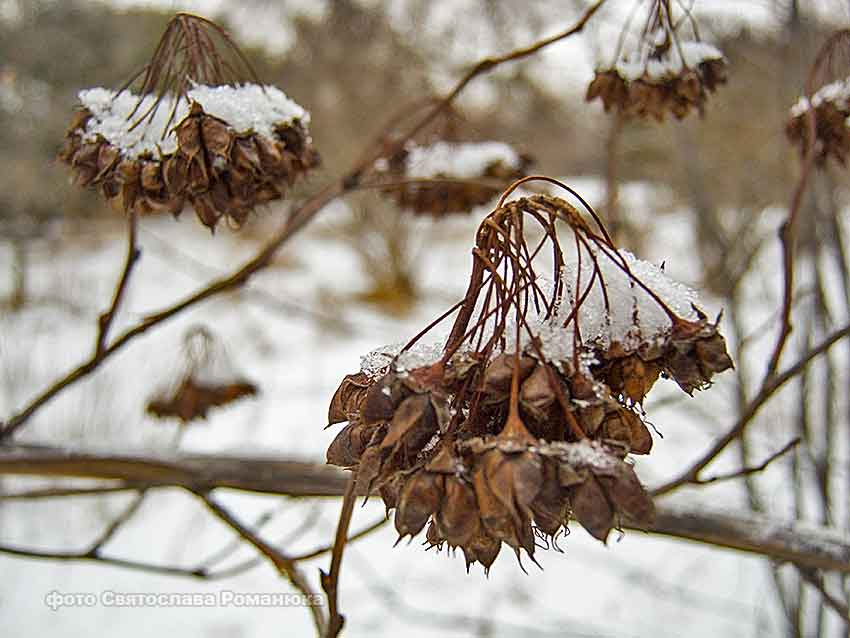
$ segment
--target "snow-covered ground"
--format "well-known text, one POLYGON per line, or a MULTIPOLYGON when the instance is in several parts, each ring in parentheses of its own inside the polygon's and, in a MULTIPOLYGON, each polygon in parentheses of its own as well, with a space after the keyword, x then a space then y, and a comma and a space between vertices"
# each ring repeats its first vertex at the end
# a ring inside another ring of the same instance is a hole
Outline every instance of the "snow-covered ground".
MULTIPOLYGON (((261 397, 212 412, 208 422, 188 428, 181 443, 182 451, 269 454, 320 461, 338 428, 324 429, 329 399, 344 374, 358 370, 361 355, 381 345, 406 340, 463 293, 470 267, 470 247, 477 218, 452 218, 439 223, 413 218, 418 280, 426 294, 407 317, 393 319, 352 301, 369 283, 351 246, 333 230, 348 208, 336 203, 283 250, 276 264, 250 281, 249 289, 212 299, 136 340, 91 377, 62 394, 27 425, 19 440, 122 449, 168 450, 176 426, 153 421, 143 414, 148 396, 180 371, 181 340, 187 328, 202 322, 221 338, 240 371, 261 385, 261 397)), ((487 579, 479 568, 467 575, 462 557, 426 552, 417 539, 393 548, 396 537, 391 525, 348 547, 343 571, 341 605, 348 618, 346 636, 605 636, 658 638, 775 635, 778 620, 767 568, 755 557, 631 532, 602 546, 577 526, 560 543, 565 553, 539 552, 542 571, 531 565, 524 575, 512 554, 503 550, 487 579)), ((160 634, 204 637, 311 636, 311 616, 302 608, 216 606, 196 608, 85 606, 52 610, 44 603, 48 593, 155 592, 278 592, 290 590, 266 564, 229 580, 211 582, 148 574, 88 563, 23 560, 0 555, 2 636, 78 636, 101 632, 130 638, 160 634)), ((0 414, 10 414, 43 386, 90 354, 97 314, 107 304, 126 249, 117 227, 34 247, 31 283, 35 304, 0 317, 0 414)), ((232 269, 250 256, 258 244, 223 230, 213 237, 187 213, 177 224, 169 218, 143 219, 140 236, 144 253, 114 332, 197 288, 214 273, 232 269)), ((212 519, 197 501, 174 490, 154 493, 105 550, 111 556, 189 567, 230 542, 232 534, 212 519)), ((638 461, 639 475, 650 486, 676 474, 730 424, 732 400, 728 379, 721 378, 714 388, 686 401, 664 400, 679 391, 668 381, 646 409, 661 433, 649 458, 638 461)), ((32 548, 66 550, 83 548, 132 497, 125 495, 92 499, 1 504, 0 542, 32 548)), ((285 548, 295 554, 328 542, 335 526, 339 501, 312 502, 227 493, 220 498, 248 523, 271 509, 277 516, 262 529, 269 540, 301 532, 285 548), (316 519, 305 532, 303 522, 316 519)), ((697 269, 691 227, 684 215, 672 214, 652 234, 650 253, 639 257, 665 264, 667 274, 693 285, 697 269)), ((744 507, 743 493, 735 485, 722 484, 700 491, 688 489, 674 498, 700 499, 716 508, 744 507)), ((651 195, 645 186, 627 185, 621 196, 637 220, 647 216, 651 195)), ((383 505, 371 501, 354 511, 353 530, 382 517, 383 505)), ((582 178, 568 182, 593 202, 603 195, 597 181, 582 178)), ((318 590, 318 567, 327 568, 327 555, 302 565, 318 590)), ((42 483, 6 479, 1 486, 8 490, 42 483)), ((243 547, 221 565, 236 564, 252 554, 243 547)), ((735 458, 723 458, 715 470, 733 468, 735 458)), ((0 272, 8 272, 8 254, 0 254, 0 272)), ((709 312, 720 310, 707 299, 709 312)))

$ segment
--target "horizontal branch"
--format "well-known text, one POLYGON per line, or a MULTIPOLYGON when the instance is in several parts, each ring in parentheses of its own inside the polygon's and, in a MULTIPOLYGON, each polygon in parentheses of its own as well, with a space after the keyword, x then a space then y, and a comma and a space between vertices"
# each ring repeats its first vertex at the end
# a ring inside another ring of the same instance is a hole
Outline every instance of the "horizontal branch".
MULTIPOLYGON (((344 493, 348 474, 327 465, 259 456, 237 456, 175 454, 155 457, 138 454, 64 450, 46 447, 14 446, 0 449, 0 475, 56 476, 124 480, 153 487, 179 487, 196 491, 224 488, 296 497, 317 497, 340 496, 344 493)), ((701 507, 674 507, 663 503, 657 503, 656 522, 648 532, 766 556, 776 561, 789 562, 804 567, 850 574, 850 536, 835 530, 809 525, 786 523, 750 513, 707 510, 701 507)))
POLYGON ((220 488, 302 497, 340 496, 344 490, 347 474, 332 467, 310 462, 286 460, 270 456, 244 456, 176 454, 158 454, 109 452, 24 446, 0 447, 0 475, 10 475, 124 480, 138 487, 179 487, 195 491, 207 491, 220 488))

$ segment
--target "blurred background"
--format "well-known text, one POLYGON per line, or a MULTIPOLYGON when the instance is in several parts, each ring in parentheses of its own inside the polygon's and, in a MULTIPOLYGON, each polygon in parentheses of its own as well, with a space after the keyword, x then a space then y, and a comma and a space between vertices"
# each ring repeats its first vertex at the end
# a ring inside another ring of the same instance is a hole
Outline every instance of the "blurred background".
MULTIPOLYGON (((278 86, 312 113, 312 135, 324 163, 288 197, 297 201, 347 169, 397 109, 414 99, 449 89, 471 63, 565 29, 588 7, 583 1, 400 0, 146 2, 127 0, 0 0, 0 415, 13 413, 50 382, 88 356, 98 314, 107 306, 123 260, 125 223, 95 193, 75 188, 56 156, 81 88, 119 87, 147 61, 172 13, 186 9, 216 20, 231 32, 266 82, 278 86)), ((663 391, 645 406, 660 434, 651 458, 639 460, 639 474, 650 487, 676 475, 733 423, 756 391, 778 329, 781 286, 778 230, 799 171, 798 153, 783 132, 815 55, 828 34, 849 24, 850 4, 837 0, 699 0, 693 6, 703 37, 727 56, 730 81, 709 98, 705 116, 665 122, 620 121, 583 97, 596 65, 611 64, 612 47, 634 2, 610 0, 583 34, 477 80, 459 98, 457 132, 464 140, 503 140, 536 158, 535 172, 560 177, 595 205, 620 244, 701 291, 708 311, 720 312, 737 370, 694 399, 663 391)), ((343 375, 358 370, 360 356, 379 346, 406 340, 459 297, 466 287, 471 241, 481 213, 435 221, 407 215, 373 193, 359 193, 331 205, 247 287, 209 301, 145 336, 38 414, 21 435, 22 441, 121 449, 231 453, 255 451, 320 462, 336 430, 323 431, 328 401, 343 375), (260 397, 221 409, 197 427, 155 422, 143 412, 148 398, 179 375, 185 331, 198 324, 209 325, 238 371, 259 384, 260 397)), ((793 567, 730 551, 630 533, 604 548, 578 528, 526 576, 504 551, 487 579, 480 571, 466 576, 462 557, 425 552, 418 541, 393 548, 394 532, 387 527, 350 546, 342 583, 347 635, 604 636, 846 636, 847 623, 793 567)), ((718 459, 718 473, 760 461, 798 435, 803 443, 760 475, 678 491, 669 500, 850 531, 850 344, 839 344, 779 393, 740 442, 718 459)), ((28 560, 0 554, 0 611, 6 636, 77 636, 94 629, 129 636, 179 629, 184 636, 311 635, 309 613, 295 608, 128 609, 103 607, 50 610, 43 602, 47 591, 279 591, 285 586, 265 564, 214 583, 93 564, 28 560)), ((213 237, 186 213, 180 219, 145 217, 141 224, 142 262, 115 328, 126 326, 243 263, 282 221, 289 203, 262 209, 239 234, 223 228, 213 237)), ((850 300, 847 168, 832 163, 814 172, 800 222, 795 326, 785 363, 848 321, 850 300)), ((77 550, 133 501, 125 494, 68 500, 3 498, 3 494, 57 483, 6 477, 0 480, 0 543, 46 550, 77 550)), ((110 554, 189 568, 228 544, 230 536, 186 496, 165 491, 150 496, 109 545, 110 554)), ((231 506, 298 553, 321 545, 332 537, 339 502, 227 495, 231 506)), ((383 506, 371 502, 355 511, 354 530, 382 517, 383 506)), ((824 585, 847 606, 848 584, 830 575, 824 585)), ((226 554, 221 565, 238 564, 251 553, 242 547, 226 554)), ((328 557, 320 557, 304 568, 314 581, 328 557)))

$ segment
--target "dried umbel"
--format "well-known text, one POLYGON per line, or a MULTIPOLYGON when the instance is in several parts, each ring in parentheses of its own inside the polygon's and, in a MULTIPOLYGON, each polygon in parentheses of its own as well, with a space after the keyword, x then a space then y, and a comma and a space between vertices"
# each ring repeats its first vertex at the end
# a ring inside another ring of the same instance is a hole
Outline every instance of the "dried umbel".
POLYGON ((437 217, 455 213, 466 213, 479 206, 490 203, 508 184, 524 175, 532 162, 529 156, 517 152, 509 145, 499 142, 460 142, 438 141, 427 145, 410 145, 392 157, 378 163, 379 172, 390 182, 401 182, 386 189, 385 193, 394 199, 398 206, 415 214, 437 217))
POLYGON ((92 89, 79 92, 81 104, 69 128, 60 158, 71 166, 79 186, 96 187, 118 211, 140 214, 167 212, 177 215, 188 205, 192 207, 203 224, 213 230, 222 217, 238 228, 257 206, 283 197, 284 190, 319 162, 308 131, 309 114, 277 88, 260 85, 236 47, 217 26, 201 18, 180 14, 170 24, 147 70, 119 91, 92 89), (138 95, 129 89, 140 82, 138 95), (241 64, 229 62, 225 52, 241 64))
POLYGON ((539 195, 499 205, 481 224, 476 235, 473 268, 466 298, 454 308, 457 314, 447 339, 431 347, 418 338, 401 349, 381 349, 364 358, 361 372, 346 376, 330 404, 329 423, 348 422, 328 448, 328 462, 355 470, 360 493, 379 493, 389 510, 395 508, 395 524, 401 538, 426 531, 426 544, 462 549, 468 563, 481 562, 488 570, 503 544, 532 557, 539 544, 555 546, 571 517, 602 541, 620 523, 641 527, 652 525, 653 505, 628 462, 629 454, 649 454, 653 442, 640 405, 659 375, 672 376, 687 393, 708 386, 713 375, 731 366, 721 335, 694 306, 696 294, 666 277, 661 270, 615 248, 600 223, 595 231, 575 208, 560 198, 539 195), (563 224, 573 232, 577 254, 567 260, 556 230, 563 224), (537 270, 547 261, 555 277, 545 286, 537 270), (543 238, 527 244, 526 224, 532 224, 543 238))
POLYGON ((850 128, 847 123, 850 112, 850 78, 822 86, 810 99, 803 97, 792 107, 789 120, 786 127, 786 132, 789 138, 804 154, 809 147, 810 137, 808 119, 810 110, 814 109, 815 123, 815 160, 822 164, 831 156, 844 166, 850 149, 850 128))
POLYGON ((175 418, 184 423, 206 418, 211 408, 230 404, 243 398, 256 396, 259 391, 257 386, 238 372, 220 341, 205 327, 196 327, 189 330, 184 338, 183 367, 175 377, 176 381, 154 395, 147 404, 147 413, 159 419, 175 418))
POLYGON ((626 116, 663 121, 668 113, 681 120, 693 110, 702 114, 709 94, 726 81, 726 63, 721 51, 699 40, 697 28, 689 11, 683 20, 674 18, 669 0, 652 0, 642 30, 626 52, 621 48, 629 38, 628 25, 624 30, 615 58, 615 63, 608 68, 598 69, 586 93, 587 102, 600 98, 606 111, 615 110, 626 116), (681 39, 679 32, 685 23, 691 25, 694 40, 681 39))

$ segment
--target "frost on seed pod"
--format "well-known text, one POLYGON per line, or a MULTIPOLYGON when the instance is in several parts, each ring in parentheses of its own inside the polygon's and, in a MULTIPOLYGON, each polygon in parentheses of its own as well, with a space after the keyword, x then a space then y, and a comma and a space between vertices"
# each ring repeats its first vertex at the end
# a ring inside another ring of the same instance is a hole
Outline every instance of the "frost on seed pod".
POLYGON ((79 186, 98 188, 106 200, 119 212, 141 214, 167 212, 178 216, 186 205, 194 209, 201 223, 213 230, 222 218, 239 228, 257 206, 283 197, 283 191, 320 162, 309 133, 309 113, 275 87, 260 85, 229 37, 210 22, 182 13, 171 21, 149 66, 125 89, 117 92, 98 87, 79 92, 80 105, 67 132, 60 159, 69 164, 79 186), (215 31, 216 38, 198 38, 198 31, 215 31), (213 45, 222 41, 232 61, 213 45), (139 93, 131 91, 139 83, 139 93))
POLYGON ((532 162, 529 156, 518 153, 509 145, 499 142, 455 142, 439 141, 429 145, 410 145, 389 159, 380 160, 376 168, 390 181, 402 181, 406 183, 386 188, 384 192, 396 201, 398 206, 415 214, 439 217, 454 213, 467 213, 477 207, 488 203, 513 181, 523 176, 532 162))

